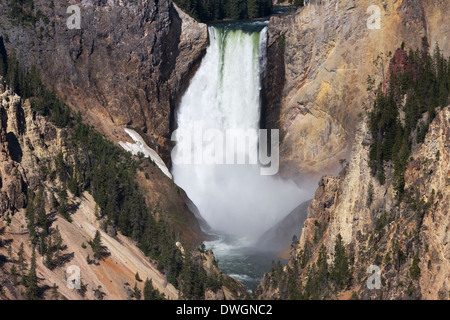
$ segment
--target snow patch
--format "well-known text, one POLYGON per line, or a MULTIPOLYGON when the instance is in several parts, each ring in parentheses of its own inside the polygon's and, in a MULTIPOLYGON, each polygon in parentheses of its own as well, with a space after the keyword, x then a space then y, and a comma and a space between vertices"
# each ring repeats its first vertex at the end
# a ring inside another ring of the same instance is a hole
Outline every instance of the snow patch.
POLYGON ((136 156, 140 152, 142 152, 146 158, 150 158, 160 169, 165 175, 172 179, 172 176, 164 162, 158 154, 146 144, 142 137, 135 131, 131 129, 125 128, 125 132, 132 138, 135 143, 125 142, 120 141, 119 144, 122 148, 136 156))

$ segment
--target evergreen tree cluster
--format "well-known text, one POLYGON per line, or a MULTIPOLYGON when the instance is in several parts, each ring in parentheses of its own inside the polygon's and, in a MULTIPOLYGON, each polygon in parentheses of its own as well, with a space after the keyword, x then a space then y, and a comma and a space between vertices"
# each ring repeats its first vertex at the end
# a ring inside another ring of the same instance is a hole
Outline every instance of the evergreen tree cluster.
POLYGON ((99 231, 97 230, 95 235, 93 239, 90 242, 89 240, 89 245, 90 245, 94 254, 94 258, 100 260, 104 258, 107 254, 107 250, 105 246, 104 248, 101 238, 101 235, 99 231))
POLYGON ((49 269, 52 269, 63 264, 65 260, 65 256, 61 253, 66 249, 58 227, 53 228, 51 219, 45 208, 45 203, 42 186, 34 193, 29 190, 28 199, 28 204, 26 210, 27 225, 32 245, 38 248, 38 253, 45 257, 44 262, 49 269))
POLYGON ((160 293, 153 285, 152 279, 148 280, 150 279, 147 278, 144 285, 143 296, 144 294, 144 300, 165 300, 165 295, 160 293))
POLYGON ((33 249, 30 266, 28 273, 26 273, 28 265, 26 261, 25 256, 24 244, 22 242, 19 249, 16 260, 11 251, 9 254, 11 262, 14 262, 10 269, 10 273, 12 278, 12 282, 15 286, 21 284, 25 286, 25 297, 29 300, 38 300, 40 293, 38 284, 39 280, 37 276, 36 269, 36 251, 33 249), (18 268, 15 266, 18 265, 18 268))
POLYGON ((340 234, 336 237, 334 257, 332 265, 328 265, 326 249, 324 245, 320 246, 318 257, 316 261, 308 264, 311 258, 311 250, 309 242, 305 244, 305 249, 300 252, 299 256, 291 260, 292 262, 284 269, 279 261, 275 265, 274 261, 270 275, 270 279, 273 286, 280 288, 280 298, 284 300, 288 299, 293 300, 309 300, 326 299, 333 291, 345 289, 351 285, 352 281, 351 273, 352 268, 350 256, 347 252, 340 234), (301 282, 301 275, 304 275, 305 281, 301 282))
POLYGON ((0 37, 0 75, 4 77, 6 84, 16 93, 24 99, 30 99, 33 109, 45 116, 52 122, 59 127, 65 127, 71 125, 71 115, 70 108, 65 105, 57 96, 55 89, 48 90, 43 83, 41 78, 40 71, 36 66, 32 66, 28 72, 21 67, 15 55, 7 56, 2 37, 0 37))
POLYGON ((370 150, 370 165, 373 175, 377 177, 380 183, 384 184, 386 179, 384 168, 385 162, 392 161, 394 165, 394 186, 398 193, 400 200, 403 196, 405 187, 404 174, 410 158, 412 147, 415 143, 423 143, 429 125, 435 117, 438 108, 447 106, 450 102, 449 98, 450 84, 450 61, 443 56, 438 46, 431 56, 426 47, 422 50, 410 50, 408 57, 411 66, 408 70, 391 75, 388 93, 378 90, 373 109, 369 114, 369 125, 373 140, 370 150))
POLYGON ((33 250, 31 261, 30 271, 25 279, 26 292, 25 293, 27 300, 38 300, 39 298, 39 292, 38 279, 36 271, 36 252, 33 250))
POLYGON ((177 5, 195 19, 202 22, 218 21, 228 19, 234 20, 245 19, 250 19, 262 17, 270 15, 273 9, 272 0, 173 0, 177 5))
MULTIPOLYGON (((22 25, 26 27, 31 27, 36 28, 41 21, 45 25, 49 25, 50 21, 49 17, 44 14, 38 7, 36 9, 35 0, 6 0, 7 5, 10 9, 9 12, 6 8, 4 11, 8 16, 10 20, 13 25, 22 25)), ((54 9, 54 0, 52 0, 49 5, 49 8, 54 9)), ((40 34, 42 37, 43 27, 41 24, 40 30, 40 34)))
POLYGON ((36 17, 33 13, 34 9, 34 0, 7 0, 8 5, 11 9, 9 16, 17 22, 23 24, 34 25, 37 21, 36 17))
POLYGON ((211 290, 214 292, 222 287, 223 283, 221 275, 217 274, 212 274, 208 277, 203 267, 203 255, 194 254, 192 257, 187 255, 182 268, 181 279, 182 284, 181 289, 182 298, 198 300, 205 298, 205 290, 211 290))

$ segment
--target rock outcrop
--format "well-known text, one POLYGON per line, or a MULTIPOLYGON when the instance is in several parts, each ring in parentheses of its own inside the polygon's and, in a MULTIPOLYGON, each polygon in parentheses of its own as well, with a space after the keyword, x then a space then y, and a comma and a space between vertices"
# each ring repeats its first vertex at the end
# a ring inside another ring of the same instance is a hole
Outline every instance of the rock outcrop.
POLYGON ((0 216, 8 216, 21 209, 25 208, 27 204, 27 190, 28 180, 23 168, 17 161, 20 161, 22 157, 22 150, 17 137, 18 131, 24 132, 24 113, 20 97, 5 89, 6 87, 2 78, 0 76, 0 197, 0 216))
POLYGON ((424 143, 416 146, 411 155, 412 159, 405 173, 407 196, 399 203, 396 191, 392 187, 393 167, 388 168, 385 176, 389 177, 384 185, 380 185, 377 179, 372 176, 368 167, 370 134, 365 122, 358 127, 349 162, 338 177, 324 176, 320 181, 315 196, 308 209, 308 214, 295 255, 291 259, 288 266, 281 271, 281 275, 266 274, 257 292, 260 298, 285 298, 286 288, 282 281, 272 282, 277 276, 285 279, 294 266, 301 266, 297 280, 305 286, 311 276, 310 270, 319 264, 322 246, 324 248, 329 272, 336 256, 336 241, 339 235, 348 251, 350 276, 349 284, 337 290, 323 289, 320 297, 347 299, 356 297, 364 299, 450 299, 450 261, 449 234, 450 218, 449 212, 450 192, 450 106, 440 111, 435 119, 431 124, 424 143), (382 285, 379 289, 369 288, 367 281, 370 275, 367 271, 371 265, 378 267, 382 285))
POLYGON ((274 15, 270 20, 268 28, 268 54, 267 75, 264 86, 263 124, 268 128, 279 128, 281 137, 280 159, 283 176, 297 178, 339 169, 338 161, 348 156, 361 116, 370 105, 367 90, 367 76, 377 74, 376 83, 382 82, 382 68, 385 73, 389 60, 389 51, 400 47, 403 41, 408 48, 422 48, 422 38, 426 38, 431 51, 438 43, 445 55, 450 54, 449 27, 444 13, 450 9, 450 3, 446 1, 405 0, 401 1, 336 0, 316 1, 304 1, 307 5, 292 14, 274 15), (380 10, 380 29, 375 24, 376 12, 371 9, 374 4, 380 10), (380 59, 377 67, 373 63, 379 55, 380 59))
POLYGON ((265 250, 277 252, 284 251, 281 255, 282 258, 289 259, 290 250, 290 246, 293 240, 294 236, 298 238, 300 237, 304 222, 307 216, 307 209, 311 201, 306 201, 293 210, 284 218, 274 226, 265 232, 258 240, 258 246, 265 250))
POLYGON ((11 14, 12 2, 1 0, 0 5, 0 34, 5 40, 6 50, 14 52, 21 63, 28 67, 35 64, 42 70, 44 80, 48 86, 54 86, 63 100, 76 110, 80 110, 85 120, 91 123, 100 131, 113 141, 128 139, 121 128, 126 126, 138 129, 148 135, 152 148, 158 152, 166 163, 170 165, 170 135, 174 125, 175 107, 205 51, 208 42, 207 25, 199 24, 175 7, 171 0, 95 1, 84 1, 78 4, 81 11, 81 29, 68 30, 67 22, 71 14, 65 13, 72 1, 58 1, 42 0, 34 1, 34 10, 24 10, 28 18, 23 21, 11 14))
MULTIPOLYGON (((68 142, 66 129, 59 129, 32 110, 29 100, 24 101, 7 87, 0 76, 0 148, 1 152, 0 171, 0 256, 5 257, 5 265, 0 272, 0 285, 3 289, 0 295, 0 299, 25 299, 23 288, 16 281, 17 276, 8 272, 18 257, 21 244, 23 244, 23 258, 29 266, 34 245, 30 242, 30 233, 27 227, 28 219, 24 216, 30 190, 35 192, 42 186, 46 205, 46 211, 51 212, 50 204, 58 184, 58 180, 45 181, 42 176, 46 170, 50 170, 52 161, 61 151, 66 153, 66 160, 72 156, 66 152, 68 142)), ((85 256, 92 253, 84 246, 93 238, 95 231, 101 229, 100 222, 95 216, 95 202, 89 193, 84 193, 79 199, 74 199, 72 205, 78 209, 72 216, 74 222, 70 223, 54 213, 49 213, 52 217, 52 228, 58 227, 64 246, 63 259, 79 268, 86 290, 84 294, 67 286, 66 280, 70 273, 66 274, 65 269, 69 264, 51 270, 42 257, 37 260, 37 272, 40 288, 49 288, 55 284, 58 288, 58 297, 72 299, 127 299, 125 283, 132 283, 136 272, 153 280, 154 286, 172 300, 178 298, 178 292, 171 284, 167 284, 165 278, 133 242, 117 233, 114 238, 102 231, 103 242, 108 248, 110 255, 100 267, 88 264, 85 256)), ((46 292, 42 297, 48 299, 57 299, 46 292)))
MULTIPOLYGON (((158 269, 158 264, 143 253, 136 242, 120 233, 115 226, 110 225, 103 231, 103 220, 98 217, 98 206, 90 193, 86 191, 78 196, 69 193, 68 205, 71 209, 70 221, 66 220, 54 207, 55 196, 59 197, 58 191, 63 185, 55 171, 57 166, 54 160, 62 153, 66 164, 74 163, 71 128, 58 128, 44 117, 33 110, 29 100, 24 101, 7 87, 0 76, 0 289, 0 299, 25 299, 23 286, 15 280, 18 275, 10 271, 12 267, 16 268, 21 245, 23 243, 23 257, 29 267, 33 250, 37 250, 37 275, 39 279, 39 286, 42 290, 41 297, 45 299, 56 299, 48 289, 55 284, 57 288, 57 298, 78 299, 131 299, 135 281, 142 292, 145 283, 136 281, 135 275, 139 274, 142 280, 152 279, 154 288, 165 294, 166 299, 177 299, 181 297, 179 291, 168 281, 167 276, 158 269), (45 214, 50 221, 52 238, 57 227, 63 243, 60 263, 52 268, 48 265, 46 254, 42 254, 42 242, 38 245, 33 241, 26 209, 30 201, 30 190, 36 193, 42 190, 45 214), (105 259, 97 263, 88 262, 94 255, 93 250, 87 245, 94 237, 97 230, 101 232, 102 242, 109 254, 105 259), (85 290, 74 290, 67 286, 66 279, 72 274, 65 269, 71 265, 79 268, 85 290)), ((142 188, 145 200, 150 207, 158 209, 162 213, 166 212, 178 237, 189 246, 197 245, 203 240, 204 236, 194 215, 190 210, 186 202, 194 209, 183 191, 176 186, 156 165, 143 166, 135 177, 142 188)), ((218 268, 212 252, 201 254, 197 251, 191 255, 205 270, 205 274, 216 276, 218 287, 205 293, 207 299, 235 299, 244 297, 247 291, 240 283, 222 273, 218 268)), ((179 249, 183 255, 192 253, 179 249)), ((173 243, 173 249, 177 247, 181 243, 173 243)))

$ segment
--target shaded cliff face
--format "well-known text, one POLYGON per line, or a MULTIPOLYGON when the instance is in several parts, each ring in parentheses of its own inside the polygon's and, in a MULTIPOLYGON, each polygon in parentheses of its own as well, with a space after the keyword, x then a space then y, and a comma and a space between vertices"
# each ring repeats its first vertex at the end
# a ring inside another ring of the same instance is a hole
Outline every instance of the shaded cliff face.
POLYGON ((405 173, 407 195, 402 202, 398 203, 397 195, 392 186, 393 167, 389 168, 386 175, 388 178, 384 186, 379 184, 377 179, 371 176, 368 165, 371 136, 365 123, 358 127, 349 163, 338 177, 326 176, 321 179, 314 198, 308 209, 308 217, 304 224, 300 240, 289 262, 289 266, 278 274, 272 273, 266 274, 257 292, 260 298, 271 298, 284 297, 290 294, 286 282, 288 278, 303 284, 304 292, 308 290, 308 279, 316 278, 321 289, 318 298, 348 299, 355 296, 364 299, 449 299, 450 281, 449 215, 450 189, 450 146, 448 142, 450 138, 450 106, 439 112, 435 120, 431 124, 424 143, 416 147, 411 155, 412 159, 405 173), (342 242, 347 251, 348 273, 347 277, 348 281, 344 286, 336 289, 336 284, 332 278, 332 267, 337 255, 335 250, 338 235, 342 236, 342 242), (381 284, 380 289, 369 289, 366 282, 371 274, 366 271, 371 264, 380 268, 381 284), (320 278, 320 273, 310 273, 310 269, 320 265, 320 249, 322 245, 328 265, 329 279, 320 278), (288 277, 293 274, 294 266, 299 268, 297 276, 288 277), (333 289, 324 285, 327 281, 332 284, 333 289))
POLYGON ((289 251, 291 250, 284 250, 292 244, 293 237, 300 237, 304 222, 307 216, 307 208, 309 207, 310 201, 306 201, 293 210, 284 218, 274 226, 265 232, 258 240, 258 245, 268 250, 278 251, 285 251, 280 254, 280 257, 284 259, 289 259, 289 251))
POLYGON ((268 66, 264 89, 263 122, 267 128, 279 128, 281 136, 280 157, 283 176, 295 177, 319 174, 326 170, 336 171, 338 160, 348 156, 357 126, 361 121, 361 116, 370 105, 368 99, 366 78, 370 75, 379 74, 376 83, 381 82, 381 69, 386 69, 389 62, 389 51, 400 46, 403 41, 411 48, 422 48, 422 37, 427 37, 432 51, 437 41, 446 56, 450 51, 450 45, 448 40, 449 28, 442 13, 450 9, 449 1, 389 1, 377 2, 362 0, 328 1, 308 1, 308 5, 300 9, 295 14, 272 16, 268 28, 268 66), (374 13, 366 11, 373 3, 380 8, 381 29, 368 29, 367 22, 374 13), (379 54, 382 58, 376 67, 373 63, 379 54))
POLYGON ((174 110, 177 100, 187 85, 188 80, 204 53, 208 41, 206 26, 199 24, 174 7, 172 1, 137 0, 131 1, 84 1, 80 4, 81 14, 81 30, 68 30, 66 24, 70 14, 66 14, 67 7, 73 3, 69 1, 58 1, 42 0, 34 1, 34 11, 25 10, 26 15, 33 17, 35 22, 23 22, 7 13, 11 8, 11 1, 1 0, 0 11, 5 12, 0 18, 0 34, 7 40, 5 45, 8 51, 14 51, 22 64, 28 66, 35 64, 42 70, 45 82, 50 86, 54 86, 64 100, 76 110, 80 110, 84 118, 114 141, 127 138, 117 127, 130 126, 141 130, 149 136, 153 148, 169 163, 170 136, 174 118, 174 110))

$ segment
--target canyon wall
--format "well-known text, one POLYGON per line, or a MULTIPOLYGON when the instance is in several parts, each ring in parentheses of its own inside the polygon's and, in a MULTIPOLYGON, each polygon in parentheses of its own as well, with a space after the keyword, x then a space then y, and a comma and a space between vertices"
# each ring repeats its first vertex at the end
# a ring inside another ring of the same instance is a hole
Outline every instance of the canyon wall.
MULTIPOLYGON (((135 299, 133 284, 137 282, 137 286, 142 292, 146 278, 152 280, 154 288, 165 294, 166 299, 177 299, 181 297, 179 289, 169 282, 167 276, 158 266, 161 261, 155 261, 144 254, 137 242, 125 236, 113 226, 104 227, 105 217, 99 216, 99 208, 92 195, 87 190, 77 196, 68 191, 67 205, 69 218, 63 216, 55 206, 55 202, 62 203, 60 190, 68 188, 56 172, 59 168, 56 160, 61 153, 66 166, 79 162, 81 153, 88 158, 92 156, 73 147, 73 128, 59 128, 31 108, 30 100, 24 100, 7 87, 2 77, 0 78, 0 300, 26 299, 24 281, 17 281, 22 276, 10 270, 19 270, 21 266, 19 255, 23 244, 22 257, 27 265, 23 273, 27 274, 33 251, 37 251, 36 270, 41 299, 93 299, 118 300, 135 299), (43 198, 43 211, 32 206, 30 210, 35 216, 43 212, 48 225, 47 238, 52 237, 55 246, 57 229, 62 241, 61 249, 54 252, 51 258, 43 253, 47 240, 43 241, 40 222, 31 222, 28 213, 32 192, 39 193, 41 189, 43 198), (98 229, 103 245, 108 252, 107 256, 99 261, 89 262, 95 255, 89 244, 98 229), (68 287, 66 281, 73 271, 66 271, 71 265, 79 268, 85 289, 75 290, 68 287), (32 243, 37 240, 30 230, 38 230, 41 234, 39 243, 32 243), (55 284, 57 288, 55 297, 53 288, 55 284), (136 279, 137 272, 142 282, 136 279)), ((160 216, 165 212, 179 240, 188 248, 196 246, 205 238, 194 215, 186 204, 186 195, 155 165, 144 165, 135 173, 148 207, 159 211, 160 216)), ((205 299, 240 299, 248 293, 243 286, 220 271, 212 251, 202 252, 195 250, 191 258, 204 269, 206 275, 220 280, 214 289, 206 289, 205 299)), ((180 250, 184 256, 192 254, 179 242, 173 242, 172 250, 180 250)))
MULTIPOLYGON (((24 5, 20 6, 9 0, 0 0, 0 37, 9 55, 15 55, 22 66, 28 69, 35 64, 42 72, 42 77, 47 87, 54 87, 60 96, 75 112, 80 111, 84 121, 92 125, 101 133, 114 142, 125 141, 134 143, 122 128, 129 127, 138 130, 150 147, 157 151, 166 163, 170 166, 170 134, 174 123, 175 109, 177 102, 205 52, 208 41, 207 26, 198 23, 176 7, 171 0, 159 1, 134 0, 130 1, 63 1, 35 0, 33 10, 24 5), (65 12, 72 3, 80 6, 81 29, 68 29, 67 22, 72 13, 65 12)), ((138 176, 140 184, 149 192, 151 205, 161 205, 169 212, 175 214, 178 228, 184 239, 192 243, 198 243, 205 238, 195 218, 186 205, 187 197, 184 192, 168 181, 160 171, 153 168, 152 179, 145 179, 143 171, 138 176)))
MULTIPOLYGON (((136 271, 144 278, 152 279, 154 286, 168 297, 175 300, 178 296, 178 292, 157 269, 156 265, 150 262, 132 241, 119 234, 114 237, 102 231, 103 242, 111 253, 108 259, 98 267, 87 263, 86 258, 88 254, 92 255, 92 251, 84 247, 94 236, 96 230, 101 230, 100 222, 95 215, 96 204, 91 195, 86 192, 79 197, 70 197, 69 206, 76 208, 72 214, 73 224, 69 222, 51 210, 52 195, 54 196, 59 185, 58 179, 47 180, 43 177, 45 171, 51 169, 53 161, 61 151, 69 162, 72 156, 66 152, 68 142, 66 130, 57 128, 43 117, 33 112, 29 101, 24 101, 5 86, 4 80, 0 76, 0 111, 1 115, 0 136, 0 254, 1 258, 0 285, 3 289, 0 295, 0 299, 24 299, 23 289, 13 280, 15 276, 9 272, 9 268, 17 261, 21 244, 23 244, 23 257, 29 266, 34 245, 30 242, 31 236, 27 227, 28 219, 24 216, 29 199, 29 190, 36 192, 42 186, 47 209, 52 221, 52 227, 59 229, 65 248, 62 252, 62 260, 70 262, 65 266, 51 270, 45 263, 44 257, 37 259, 37 274, 40 280, 39 286, 45 291, 56 283, 59 295, 71 299, 125 299, 130 298, 131 288, 125 283, 133 283, 136 271), (67 287, 65 269, 70 265, 77 265, 80 269, 84 283, 89 289, 82 295, 79 290, 72 290, 67 287), (8 255, 7 245, 11 248, 8 255)), ((43 296, 50 298, 49 289, 43 296)))
POLYGON ((319 298, 348 299, 352 298, 371 299, 449 299, 450 281, 450 259, 449 234, 450 217, 448 208, 450 200, 450 130, 450 106, 443 109, 432 123, 424 143, 416 147, 411 156, 412 160, 405 173, 407 198, 399 204, 396 192, 392 186, 393 167, 388 168, 386 184, 382 185, 371 174, 368 165, 371 136, 365 122, 358 127, 349 163, 338 176, 325 176, 321 179, 314 198, 308 208, 308 215, 298 244, 291 249, 289 264, 278 275, 275 271, 266 274, 257 291, 258 298, 287 298, 289 280, 302 282, 301 287, 307 292, 312 289, 307 284, 310 279, 316 279, 317 275, 309 272, 320 265, 320 259, 326 259, 329 273, 336 258, 336 241, 339 235, 348 251, 348 260, 350 273, 349 284, 336 290, 326 286, 322 280, 318 280, 317 288, 322 288, 319 298), (372 264, 378 267, 381 282, 379 288, 369 288, 367 280, 372 273, 367 271, 372 264), (295 279, 288 277, 297 268, 295 279))
POLYGON ((404 42, 407 49, 422 48, 422 40, 425 36, 431 51, 438 42, 445 55, 450 54, 449 29, 445 14, 450 8, 449 1, 405 1, 332 0, 314 1, 306 1, 306 6, 298 9, 295 13, 271 16, 268 28, 268 64, 263 93, 263 126, 271 129, 278 128, 281 136, 280 157, 283 177, 305 178, 308 174, 316 177, 324 172, 338 172, 340 160, 348 157, 357 127, 366 111, 371 105, 367 90, 367 76, 374 76, 376 83, 380 82, 389 62, 389 52, 393 53, 404 42), (380 11, 380 29, 374 23, 374 12, 367 9, 374 4, 380 11), (373 63, 380 54, 379 65, 373 63))
MULTIPOLYGON (((445 57, 450 55, 449 26, 441 12, 446 12, 450 5, 448 1, 418 1, 310 1, 295 13, 273 16, 269 24, 268 70, 265 82, 264 121, 266 126, 281 129, 281 158, 283 175, 300 177, 333 171, 336 175, 327 174, 321 178, 314 197, 307 210, 309 215, 301 228, 301 238, 285 250, 284 254, 290 256, 288 266, 276 266, 264 276, 254 295, 260 299, 449 299, 450 280, 449 221, 450 182, 449 133, 450 107, 442 108, 430 126, 423 144, 414 144, 409 163, 405 173, 405 196, 401 201, 393 185, 394 165, 386 166, 386 182, 382 185, 372 176, 369 161, 370 146, 373 142, 368 125, 367 113, 373 106, 374 90, 368 90, 367 76, 373 76, 375 85, 385 83, 396 66, 388 67, 392 54, 404 43, 406 49, 425 49, 432 53, 438 44, 445 57), (380 8, 380 29, 369 29, 366 21, 374 13, 366 10, 373 4, 380 8), (336 165, 342 157, 348 159, 342 168, 336 165), (374 278, 380 279, 379 286, 375 286, 374 278)), ((392 63, 402 63, 399 55, 392 63)))
POLYGON ((10 0, 0 0, 0 36, 3 36, 6 48, 10 53, 14 52, 21 63, 29 67, 35 63, 42 71, 46 84, 55 87, 59 94, 73 109, 81 111, 83 118, 116 143, 120 140, 130 140, 121 128, 132 127, 146 133, 149 146, 157 151, 166 163, 170 165, 170 135, 173 127, 176 104, 206 50, 208 37, 206 25, 199 24, 175 7, 171 0, 95 1, 63 1, 35 0, 33 11, 25 9, 24 13, 31 18, 22 21, 17 13, 12 13, 13 6, 10 0), (66 13, 68 7, 73 4, 79 5, 81 12, 81 29, 68 29, 67 22, 72 13, 66 13))

